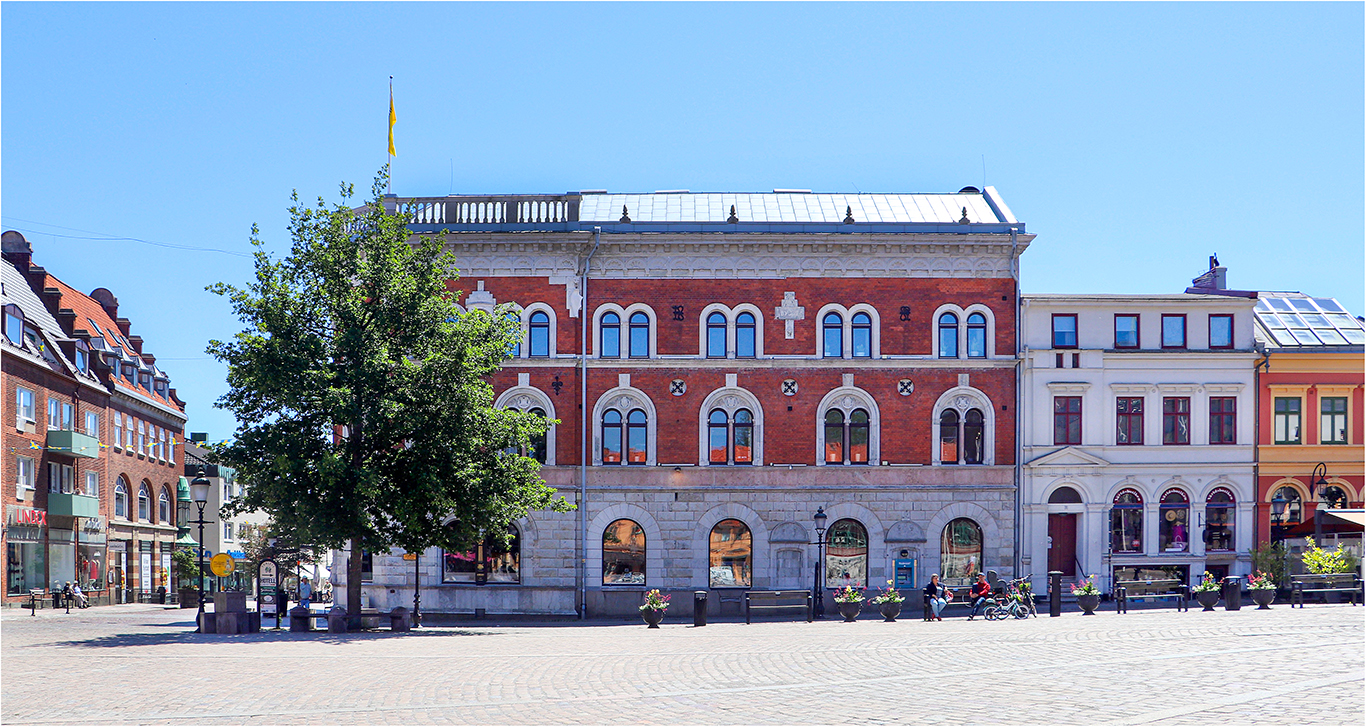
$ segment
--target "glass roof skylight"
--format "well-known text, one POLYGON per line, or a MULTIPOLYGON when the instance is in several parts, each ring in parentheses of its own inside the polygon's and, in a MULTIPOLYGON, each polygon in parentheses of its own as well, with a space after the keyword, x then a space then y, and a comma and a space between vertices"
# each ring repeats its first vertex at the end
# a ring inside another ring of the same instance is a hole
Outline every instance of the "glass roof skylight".
POLYGON ((1298 293, 1259 293, 1259 299, 1255 309, 1258 338, 1275 347, 1330 346, 1361 345, 1366 342, 1366 333, 1357 319, 1346 313, 1344 308, 1332 298, 1311 298, 1298 293))

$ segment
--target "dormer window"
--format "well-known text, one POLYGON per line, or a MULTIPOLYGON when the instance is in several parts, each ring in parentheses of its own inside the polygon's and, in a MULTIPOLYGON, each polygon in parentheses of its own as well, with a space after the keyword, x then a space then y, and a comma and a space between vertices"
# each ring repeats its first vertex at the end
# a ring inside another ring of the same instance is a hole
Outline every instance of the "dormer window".
POLYGON ((78 340, 75 345, 75 366, 79 372, 89 374, 89 349, 87 345, 84 341, 78 340))
POLYGON ((135 384, 135 367, 130 363, 124 363, 122 366, 122 377, 130 384, 135 384))
POLYGON ((17 305, 10 304, 4 307, 4 335, 13 343, 19 346, 23 346, 23 335, 24 319, 22 311, 17 305))

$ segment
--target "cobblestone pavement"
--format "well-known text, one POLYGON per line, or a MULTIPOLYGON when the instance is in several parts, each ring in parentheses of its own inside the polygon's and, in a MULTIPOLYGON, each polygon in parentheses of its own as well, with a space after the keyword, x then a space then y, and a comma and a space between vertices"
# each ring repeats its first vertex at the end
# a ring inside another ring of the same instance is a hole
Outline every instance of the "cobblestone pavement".
POLYGON ((427 724, 812 724, 885 723, 1018 724, 1365 724, 1366 720, 1366 608, 1325 604, 1294 610, 1279 604, 1269 611, 1150 610, 1010 621, 882 622, 866 615, 858 622, 713 623, 703 629, 675 623, 652 631, 637 623, 490 624, 426 628, 408 635, 383 632, 344 635, 272 633, 226 636, 192 634, 192 612, 137 605, 96 608, 70 614, 6 609, 0 621, 0 721, 6 724, 427 724))

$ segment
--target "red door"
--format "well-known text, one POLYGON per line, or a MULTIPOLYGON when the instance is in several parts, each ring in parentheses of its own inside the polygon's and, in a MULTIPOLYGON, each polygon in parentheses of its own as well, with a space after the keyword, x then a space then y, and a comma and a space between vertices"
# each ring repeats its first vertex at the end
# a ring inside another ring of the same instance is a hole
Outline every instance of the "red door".
POLYGON ((1062 572, 1064 580, 1076 578, 1076 545, 1077 541, 1076 514, 1064 513, 1051 513, 1049 517, 1049 525, 1048 532, 1050 540, 1048 559, 1049 570, 1062 572))

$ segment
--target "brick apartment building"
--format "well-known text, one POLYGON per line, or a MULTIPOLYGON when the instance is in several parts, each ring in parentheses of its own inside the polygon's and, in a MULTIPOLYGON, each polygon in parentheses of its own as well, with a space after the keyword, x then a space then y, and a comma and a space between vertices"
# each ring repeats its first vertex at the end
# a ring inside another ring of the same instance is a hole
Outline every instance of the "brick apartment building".
POLYGON ((58 590, 68 581, 79 583, 95 604, 147 597, 163 585, 169 591, 170 554, 176 535, 176 488, 185 419, 184 405, 140 337, 132 334, 130 320, 120 317, 116 297, 103 287, 84 295, 32 262, 32 248, 18 231, 3 233, 3 336, 0 340, 3 362, 3 475, 5 508, 3 600, 17 602, 33 589, 58 590))
MULTIPOLYGON (((992 187, 948 194, 826 194, 778 190, 771 194, 581 194, 416 199, 415 235, 443 234, 458 260, 463 306, 472 310, 514 303, 525 333, 517 354, 493 380, 497 405, 538 411, 559 422, 534 449, 546 481, 580 508, 567 514, 534 512, 517 522, 511 549, 486 541, 454 554, 430 549, 413 562, 397 552, 365 557, 366 597, 379 608, 411 604, 415 573, 420 573, 423 609, 442 612, 626 614, 634 611, 646 589, 659 588, 685 601, 695 589, 711 589, 710 610, 733 609, 742 589, 831 589, 843 584, 912 587, 937 571, 956 584, 978 569, 1015 570, 1018 258, 1032 239, 992 187), (824 563, 818 564, 813 514, 825 512, 824 563)), ((343 580, 344 562, 332 569, 343 580)))

